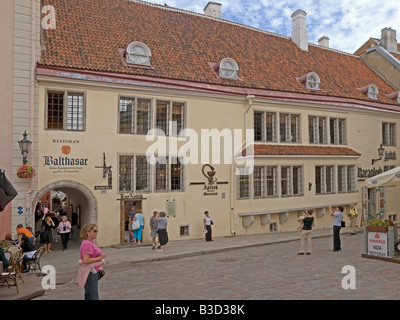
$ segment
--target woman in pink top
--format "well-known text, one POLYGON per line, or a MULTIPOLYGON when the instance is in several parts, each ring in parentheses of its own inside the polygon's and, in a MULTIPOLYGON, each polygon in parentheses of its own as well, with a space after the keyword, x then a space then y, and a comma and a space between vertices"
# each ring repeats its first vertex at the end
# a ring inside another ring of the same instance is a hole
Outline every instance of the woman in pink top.
POLYGON ((94 243, 98 233, 98 227, 94 224, 87 224, 81 229, 80 236, 83 240, 80 247, 80 254, 79 267, 77 279, 77 284, 85 289, 85 300, 98 300, 98 283, 99 271, 104 263, 105 253, 102 253, 101 249, 94 243))

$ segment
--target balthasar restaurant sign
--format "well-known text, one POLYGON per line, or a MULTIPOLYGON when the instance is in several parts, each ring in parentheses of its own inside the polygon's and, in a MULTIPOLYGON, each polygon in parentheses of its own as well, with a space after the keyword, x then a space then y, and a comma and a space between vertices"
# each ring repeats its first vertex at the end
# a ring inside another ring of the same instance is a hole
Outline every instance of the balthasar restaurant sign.
MULTIPOLYGON (((46 167, 51 170, 54 174, 59 173, 77 173, 84 168, 88 166, 88 158, 84 158, 74 157, 70 156, 71 150, 72 150, 71 146, 67 145, 62 145, 61 150, 63 156, 47 155, 43 155, 43 167, 46 167)), ((60 140, 55 140, 58 141, 60 140)))

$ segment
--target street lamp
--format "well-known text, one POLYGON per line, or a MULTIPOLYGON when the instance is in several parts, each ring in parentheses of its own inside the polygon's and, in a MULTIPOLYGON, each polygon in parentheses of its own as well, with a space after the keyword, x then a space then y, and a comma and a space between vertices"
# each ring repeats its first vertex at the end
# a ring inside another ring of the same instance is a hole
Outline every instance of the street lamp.
POLYGON ((379 155, 379 158, 377 159, 372 159, 372 164, 373 166, 375 162, 380 160, 384 157, 383 156, 385 150, 382 145, 382 142, 380 146, 377 150, 379 155))
POLYGON ((19 141, 18 140, 19 147, 23 156, 23 164, 26 164, 27 162, 27 156, 29 152, 30 147, 32 142, 27 139, 27 136, 26 129, 23 135, 23 139, 19 141))

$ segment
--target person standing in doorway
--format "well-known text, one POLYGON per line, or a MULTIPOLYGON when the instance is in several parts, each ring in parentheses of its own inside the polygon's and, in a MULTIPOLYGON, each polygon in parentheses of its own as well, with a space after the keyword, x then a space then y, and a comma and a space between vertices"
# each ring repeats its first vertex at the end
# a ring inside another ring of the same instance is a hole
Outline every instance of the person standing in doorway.
POLYGON ((63 215, 62 217, 62 221, 59 223, 58 228, 59 233, 62 241, 63 251, 67 249, 67 246, 71 229, 71 225, 69 221, 67 220, 67 216, 63 215))
POLYGON ((152 240, 152 250, 153 250, 157 247, 156 244, 157 230, 158 222, 156 219, 156 218, 158 214, 158 210, 154 210, 153 213, 153 214, 150 219, 149 226, 150 224, 150 236, 152 240))
POLYGON ((355 207, 354 204, 350 204, 350 208, 347 215, 348 215, 349 218, 351 223, 351 235, 356 235, 355 224, 356 226, 356 220, 358 215, 358 211, 355 207))
POLYGON ((71 240, 75 242, 78 240, 78 236, 79 221, 79 217, 77 213, 78 212, 72 212, 71 219, 71 240))
POLYGON ((305 215, 304 219, 302 219, 303 224, 301 234, 300 250, 299 255, 304 255, 305 247, 305 241, 307 238, 307 255, 310 255, 312 251, 312 243, 311 239, 312 229, 312 225, 314 221, 314 217, 312 217, 313 210, 306 210, 304 211, 305 215))
POLYGON ((42 223, 42 232, 40 237, 40 241, 44 246, 44 251, 45 253, 52 252, 51 250, 52 238, 52 229, 56 227, 50 215, 46 216, 43 216, 42 223))
POLYGON ((137 229, 133 230, 133 238, 135 245, 137 241, 138 245, 142 244, 140 243, 142 238, 142 231, 144 227, 145 222, 145 218, 143 214, 141 212, 137 212, 135 216, 134 217, 134 221, 137 220, 139 221, 140 227, 137 229))
POLYGON ((334 218, 333 225, 333 252, 337 252, 341 250, 341 243, 340 234, 341 226, 341 222, 343 218, 343 213, 344 209, 342 205, 336 208, 336 211, 333 210, 331 206, 329 206, 329 209, 331 214, 334 218))
POLYGON ((210 212, 206 211, 204 212, 205 216, 203 219, 203 223, 205 232, 205 240, 208 241, 213 241, 212 238, 212 230, 211 226, 213 223, 212 219, 210 218, 209 213, 210 212))

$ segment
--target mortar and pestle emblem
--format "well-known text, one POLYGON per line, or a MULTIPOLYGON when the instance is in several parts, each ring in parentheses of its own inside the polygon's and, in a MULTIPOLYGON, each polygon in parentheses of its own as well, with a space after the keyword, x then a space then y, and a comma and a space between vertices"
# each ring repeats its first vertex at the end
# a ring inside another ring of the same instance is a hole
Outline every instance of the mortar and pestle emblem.
POLYGON ((217 180, 217 178, 214 178, 214 177, 216 173, 214 167, 208 164, 207 164, 203 166, 202 170, 203 174, 208 180, 209 184, 214 184, 217 180), (206 166, 212 170, 205 172, 205 170, 206 166))

